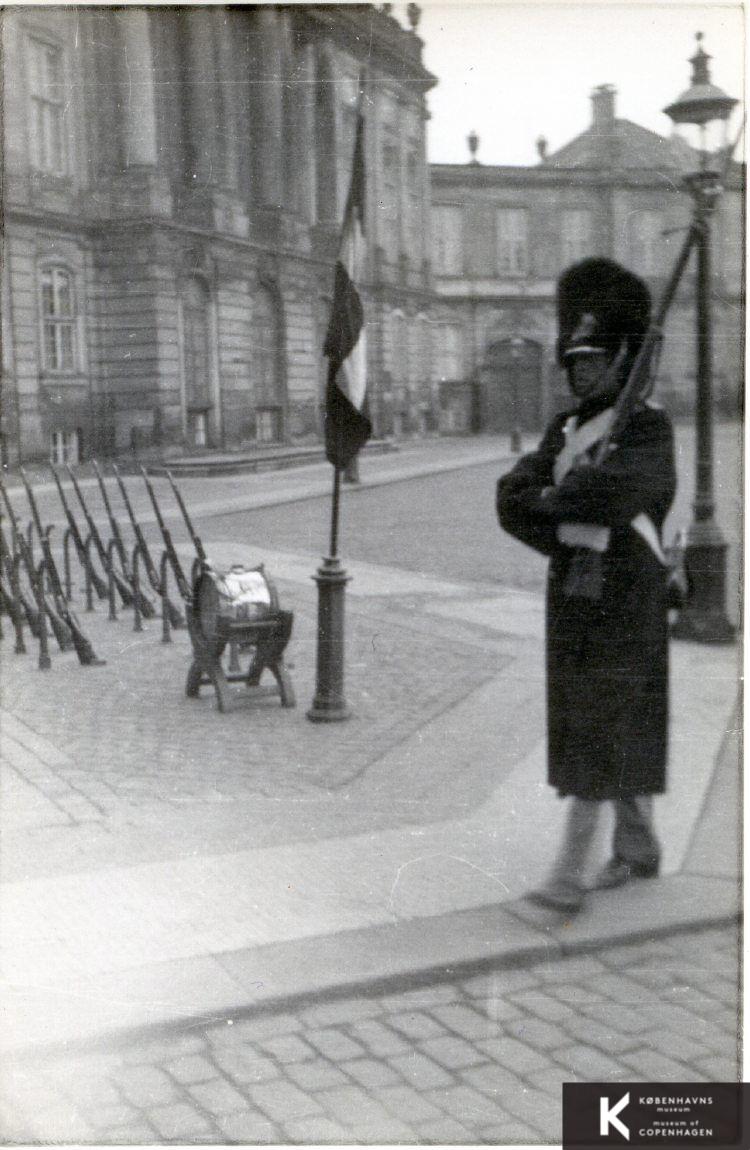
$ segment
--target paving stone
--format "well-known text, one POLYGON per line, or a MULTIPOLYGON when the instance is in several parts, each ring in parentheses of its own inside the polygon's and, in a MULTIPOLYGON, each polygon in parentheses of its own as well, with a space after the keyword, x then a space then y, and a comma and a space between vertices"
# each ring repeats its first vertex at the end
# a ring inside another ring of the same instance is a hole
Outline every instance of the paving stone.
POLYGON ((464 1038, 473 1039, 490 1037, 498 1033, 498 1029, 486 1015, 479 1013, 470 1007, 462 1004, 456 1003, 433 1007, 430 1014, 450 1030, 464 1038))
POLYGON ((635 1072, 639 1078, 645 1081, 688 1081, 688 1071, 686 1065, 655 1050, 643 1048, 638 1050, 625 1053, 620 1056, 621 1061, 635 1072))
POLYGON ((468 1084, 496 1098, 500 1101, 507 1095, 524 1089, 524 1082, 521 1078, 497 1063, 493 1062, 478 1066, 467 1068, 460 1072, 460 1077, 468 1084))
POLYGON ((504 1028, 507 1034, 520 1041, 538 1050, 546 1051, 566 1044, 568 1040, 565 1031, 555 1024, 547 1022, 541 1019, 524 1017, 506 1023, 504 1028))
POLYGON ((637 1041, 638 1047, 654 1050, 668 1057, 682 1061, 692 1063, 701 1058, 710 1057, 710 1052, 704 1044, 698 1042, 686 1035, 679 1035, 672 1031, 655 1030, 638 1035, 637 1041))
POLYGON ((511 1000, 515 1005, 523 1010, 547 1021, 555 1023, 560 1022, 574 1014, 574 1008, 570 1005, 559 1001, 545 991, 534 991, 530 990, 513 996, 511 1000))
MULTIPOLYGON (((675 1003, 660 1002, 649 1007, 647 1015, 651 1020, 651 1026, 647 1028, 670 1030, 701 1041, 700 1035, 706 1029, 707 1023, 697 1015, 675 1003)), ((719 1012, 716 1012, 712 1023, 708 1023, 709 1028, 714 1029, 720 1025, 719 1012)))
POLYGON ((379 999, 362 997, 334 1001, 307 1008, 301 1012, 301 1019, 306 1027, 325 1027, 348 1023, 360 1019, 374 1017, 383 1012, 379 999))
POLYGON ((140 1112, 134 1107, 124 1103, 117 1105, 98 1107, 93 1111, 88 1111, 86 1115, 89 1122, 98 1129, 123 1126, 137 1121, 141 1116, 140 1112))
POLYGON ((523 1017, 521 1009, 508 998, 500 995, 496 995, 485 998, 472 998, 471 1003, 474 1010, 484 1015, 493 1023, 505 1023, 510 1020, 523 1017))
POLYGON ((251 1046, 237 1047, 215 1048, 212 1059, 225 1074, 236 1082, 241 1084, 262 1082, 276 1078, 280 1075, 279 1067, 272 1059, 261 1056, 251 1046))
POLYGON ((187 1055, 164 1065, 164 1070, 176 1081, 183 1084, 195 1083, 205 1081, 216 1076, 216 1067, 202 1055, 187 1055))
POLYGON ((499 1038, 478 1041, 477 1046, 488 1056, 515 1074, 524 1075, 548 1065, 548 1060, 543 1054, 522 1042, 508 1035, 504 1035, 499 1038))
POLYGON ((70 1103, 46 1107, 41 1107, 30 1121, 36 1136, 33 1142, 52 1143, 83 1143, 96 1141, 96 1135, 93 1127, 76 1107, 70 1103))
POLYGON ((587 1017, 592 1018, 606 1026, 610 1026, 618 1032, 636 1034, 641 1033, 652 1028, 653 1022, 649 1012, 642 1011, 637 1007, 629 1007, 614 1003, 591 1003, 580 1006, 581 1013, 587 1017))
POLYGON ((575 984, 561 983, 559 984, 551 984, 548 988, 548 992, 557 1000, 575 1006, 584 1003, 595 1001, 606 1001, 605 997, 590 988, 585 988, 575 984))
POLYGON ((274 1082, 250 1086, 248 1091, 251 1101, 270 1118, 278 1122, 282 1122, 321 1113, 321 1105, 291 1082, 279 1080, 274 1082))
POLYGON ((407 1052, 412 1048, 404 1037, 376 1020, 366 1020, 354 1024, 350 1029, 354 1039, 362 1043, 374 1055, 380 1057, 389 1057, 407 1052))
POLYGON ((530 1086, 547 1094, 561 1107, 562 1103, 562 1083, 576 1080, 577 1076, 570 1071, 557 1065, 550 1065, 550 1067, 527 1076, 527 1080, 530 1086))
POLYGON ((386 1020, 389 1025, 411 1039, 419 1041, 445 1034, 445 1028, 428 1015, 416 1011, 413 1012, 386 1016, 386 1020))
POLYGON ((492 1098, 466 1084, 461 1084, 439 1091, 433 1090, 428 1093, 428 1098, 456 1120, 472 1130, 482 1122, 494 1122, 508 1116, 499 1103, 492 1098))
POLYGON ((597 997, 626 1006, 633 1002, 636 993, 642 1006, 645 996, 640 989, 627 977, 627 973, 623 971, 619 973, 604 973, 591 978, 587 984, 589 988, 589 1001, 594 1001, 597 997))
POLYGON ((284 1141, 277 1127, 262 1115, 256 1112, 246 1112, 220 1116, 215 1120, 217 1127, 221 1130, 228 1144, 252 1145, 259 1144, 276 1144, 284 1141))
POLYGON ((336 1061, 359 1057, 367 1053, 363 1047, 341 1031, 334 1028, 319 1030, 310 1030, 305 1033, 305 1041, 309 1043, 327 1058, 336 1061))
POLYGON ((706 1076, 708 1081, 717 1082, 731 1082, 741 1080, 739 1060, 735 1054, 723 1056, 715 1056, 696 1060, 693 1064, 706 1076))
POLYGON ((181 1139, 185 1140, 197 1135, 206 1135, 211 1133, 211 1126, 207 1119, 196 1109, 185 1103, 178 1103, 163 1107, 153 1107, 148 1110, 148 1118, 162 1137, 166 1139, 181 1139))
POLYGON ((202 1109, 212 1115, 226 1114, 247 1108, 246 1098, 231 1084, 223 1078, 218 1077, 206 1082, 194 1084, 188 1087, 188 1092, 191 1096, 202 1109))
POLYGON ((388 1109, 395 1118, 406 1119, 411 1123, 420 1123, 440 1118, 442 1113, 434 1104, 429 1102, 416 1090, 408 1086, 391 1086, 378 1091, 378 1101, 388 1109))
POLYGON ((504 1122, 484 1126, 480 1126, 477 1132, 477 1140, 484 1144, 512 1146, 527 1146, 539 1141, 539 1131, 523 1124, 510 1117, 504 1122))
POLYGON ((261 1049, 272 1056, 276 1061, 283 1064, 292 1063, 314 1058, 316 1053, 309 1044, 296 1035, 289 1035, 270 1039, 266 1039, 259 1043, 261 1049))
POLYGON ((338 1121, 353 1128, 366 1124, 390 1121, 392 1116, 365 1089, 358 1086, 349 1086, 321 1092, 317 1096, 319 1103, 338 1121))
POLYGON ((174 1083, 161 1069, 151 1066, 132 1065, 121 1068, 116 1074, 115 1078, 121 1092, 127 1100, 142 1108, 178 1101, 178 1091, 174 1083))
POLYGON ((475 1141, 473 1136, 467 1128, 455 1120, 445 1118, 437 1122, 427 1123, 419 1127, 420 1141, 425 1144, 448 1145, 460 1145, 475 1141))
POLYGON ((561 1103, 542 1091, 530 1089, 525 1089, 509 1096, 506 1101, 506 1107, 511 1114, 540 1131, 551 1141, 561 1142, 562 1118, 561 1103))
POLYGON ((649 966, 628 968, 628 976, 644 986, 657 990, 663 990, 673 985, 673 977, 671 972, 666 968, 656 968, 649 966))
POLYGON ((420 1090, 428 1089, 434 1087, 449 1086, 453 1081, 450 1075, 434 1061, 415 1051, 407 1055, 402 1055, 390 1059, 390 1063, 402 1076, 409 1084, 420 1090))
POLYGON ((400 1076, 387 1062, 371 1059, 358 1059, 343 1063, 342 1067, 348 1075, 365 1087, 372 1089, 384 1086, 396 1084, 401 1082, 400 1076))
POLYGON ((327 1144, 334 1145, 347 1145, 351 1140, 351 1131, 333 1120, 325 1117, 316 1116, 289 1122, 284 1124, 284 1133, 291 1142, 296 1143, 315 1145, 327 1144))
POLYGON ((461 1038, 451 1035, 428 1040, 420 1045, 422 1052, 447 1069, 456 1069, 471 1066, 486 1061, 486 1055, 470 1043, 461 1038))
POLYGON ((302 1022, 300 1018, 288 1012, 235 1021, 229 1026, 226 1022, 220 1026, 207 1028, 204 1035, 211 1044, 221 1045, 230 1044, 235 1045, 247 1042, 256 1042, 266 1038, 279 1036, 301 1030, 302 1022))
POLYGON ((290 1064, 285 1067, 285 1074, 303 1090, 315 1090, 331 1088, 341 1085, 348 1085, 350 1080, 342 1070, 323 1059, 316 1059, 311 1061, 307 1061, 290 1064))
MULTIPOLYGON (((616 1027, 607 1025, 585 1016, 573 1016, 565 1021, 564 1026, 570 1037, 577 1039, 580 1043, 598 1048, 606 1053, 618 1054, 624 1051, 632 1050, 644 1044, 643 1034, 620 1033, 616 1027)), ((565 1039, 560 1045, 568 1044, 569 1040, 565 1039)))
MULTIPOLYGON (((622 1079, 627 1076, 628 1070, 620 1063, 615 1061, 599 1050, 582 1046, 572 1046, 556 1050, 554 1056, 556 1061, 578 1074, 583 1080, 594 1081, 622 1079)), ((623 1059, 633 1056, 623 1055, 623 1059)), ((633 1064, 628 1062, 628 1067, 633 1064)))

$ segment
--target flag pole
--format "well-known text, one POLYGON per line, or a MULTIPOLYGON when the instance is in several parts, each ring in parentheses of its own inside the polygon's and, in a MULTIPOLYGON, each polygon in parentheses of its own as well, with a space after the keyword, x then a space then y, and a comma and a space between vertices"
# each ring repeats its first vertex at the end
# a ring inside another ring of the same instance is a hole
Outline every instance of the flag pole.
MULTIPOLYGON (((362 251, 365 202, 365 179, 363 145, 364 76, 360 75, 357 105, 357 122, 351 182, 345 208, 340 251, 336 264, 332 313, 324 349, 329 361, 326 397, 326 453, 334 468, 329 555, 325 557, 313 578, 318 587, 316 690, 307 718, 314 722, 340 721, 349 718, 351 713, 344 697, 344 617, 345 589, 348 577, 337 556, 342 465, 353 458, 370 433, 371 425, 361 411, 367 395, 341 391, 337 384, 337 374, 357 346, 361 334, 360 353, 365 352, 362 305, 357 290, 357 251, 362 251)), ((358 379, 363 380, 361 365, 367 361, 362 357, 358 379)))
MULTIPOLYGON (((325 557, 313 578, 318 588, 316 679, 315 695, 306 717, 313 722, 332 722, 347 720, 352 715, 344 695, 344 624, 345 588, 349 578, 337 557, 341 475, 341 468, 334 463, 334 471, 329 555, 325 557)), ((339 458, 342 430, 336 427, 337 449, 335 455, 339 458)), ((329 362, 329 387, 333 383, 336 373, 334 365, 329 362)))

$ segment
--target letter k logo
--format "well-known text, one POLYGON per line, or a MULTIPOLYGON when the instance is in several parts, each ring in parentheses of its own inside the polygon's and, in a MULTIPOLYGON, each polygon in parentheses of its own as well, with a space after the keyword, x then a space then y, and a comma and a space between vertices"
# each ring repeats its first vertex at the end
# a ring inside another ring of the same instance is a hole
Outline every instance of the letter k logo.
POLYGON ((613 1107, 609 1107, 609 1098, 605 1096, 600 1097, 600 1135, 605 1136, 609 1135, 609 1127, 613 1126, 629 1141, 630 1135, 629 1128, 619 1119, 618 1115, 629 1103, 630 1096, 628 1091, 613 1107))

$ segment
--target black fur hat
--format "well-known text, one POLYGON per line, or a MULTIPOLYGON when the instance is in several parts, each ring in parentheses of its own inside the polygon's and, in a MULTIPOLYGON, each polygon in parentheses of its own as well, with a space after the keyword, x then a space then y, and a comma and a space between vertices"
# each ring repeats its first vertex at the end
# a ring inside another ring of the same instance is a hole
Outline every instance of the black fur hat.
POLYGON ((615 262, 605 258, 590 258, 573 265, 564 272, 559 281, 557 291, 558 336, 557 353, 560 365, 565 366, 566 356, 588 350, 603 350, 611 359, 619 350, 624 340, 628 343, 622 370, 629 370, 642 343, 649 324, 651 307, 651 296, 646 284, 634 274, 615 262))

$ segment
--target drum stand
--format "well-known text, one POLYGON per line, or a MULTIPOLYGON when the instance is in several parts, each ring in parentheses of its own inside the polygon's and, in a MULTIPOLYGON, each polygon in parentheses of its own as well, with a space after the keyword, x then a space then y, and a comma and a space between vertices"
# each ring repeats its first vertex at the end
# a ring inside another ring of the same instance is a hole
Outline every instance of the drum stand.
POLYGON ((278 609, 271 618, 249 621, 219 621, 218 634, 208 637, 202 632, 196 612, 187 604, 186 616, 193 652, 193 660, 187 676, 186 695, 192 698, 198 697, 201 686, 212 685, 216 693, 217 709, 223 714, 239 696, 231 688, 231 683, 244 682, 254 699, 279 695, 282 707, 294 707, 296 703, 293 687, 289 673, 283 662, 283 654, 291 635, 294 613, 278 609), (227 673, 222 666, 221 659, 227 644, 240 651, 251 646, 254 650, 247 672, 232 670, 233 658, 227 673), (274 685, 260 686, 260 678, 267 667, 276 681, 274 685))

